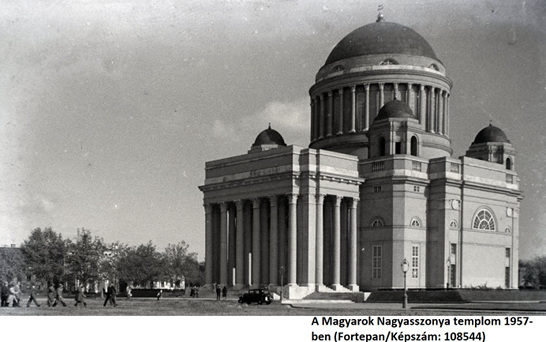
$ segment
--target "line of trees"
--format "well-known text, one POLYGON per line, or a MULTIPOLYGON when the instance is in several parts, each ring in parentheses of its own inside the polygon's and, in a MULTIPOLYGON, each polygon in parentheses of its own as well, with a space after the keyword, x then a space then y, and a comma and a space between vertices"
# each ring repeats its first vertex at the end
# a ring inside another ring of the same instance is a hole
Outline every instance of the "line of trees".
POLYGON ((162 281, 172 283, 179 288, 184 280, 186 285, 193 284, 199 285, 203 283, 204 266, 197 261, 197 254, 189 251, 189 245, 183 241, 176 244, 169 244, 164 252, 157 251, 155 245, 151 242, 137 246, 130 246, 119 243, 106 244, 101 237, 95 236, 87 229, 79 229, 75 240, 65 239, 51 228, 36 228, 22 244, 20 250, 9 253, 3 252, 7 256, 0 259, 0 278, 8 280, 14 277, 21 279, 32 279, 37 282, 64 283, 72 284, 76 283, 94 285, 106 280, 117 282, 123 282, 138 287, 151 287, 155 281, 162 281))

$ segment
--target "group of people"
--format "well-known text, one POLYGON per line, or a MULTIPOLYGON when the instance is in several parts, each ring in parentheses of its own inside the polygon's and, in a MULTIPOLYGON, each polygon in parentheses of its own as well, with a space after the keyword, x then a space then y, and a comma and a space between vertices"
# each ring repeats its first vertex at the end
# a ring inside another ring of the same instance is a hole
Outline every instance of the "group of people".
MULTIPOLYGON (((10 282, 4 281, 1 284, 0 292, 1 296, 1 307, 21 307, 24 294, 21 289, 21 284, 15 279, 10 282)), ((63 284, 59 284, 56 288, 51 282, 47 289, 47 307, 54 307, 58 305, 67 306, 63 293, 64 291, 63 284)), ((27 289, 28 296, 27 308, 33 303, 37 308, 41 306, 38 300, 38 290, 34 284, 30 284, 27 289)), ((116 291, 115 287, 112 283, 108 288, 103 290, 106 298, 103 305, 105 306, 109 303, 114 306, 117 306, 116 299, 116 291)), ((75 295, 75 302, 74 306, 87 306, 85 291, 84 285, 77 288, 75 295)))
POLYGON ((223 299, 227 299, 227 286, 224 285, 224 286, 222 289, 219 284, 216 284, 216 288, 217 300, 220 300, 222 295, 223 299))

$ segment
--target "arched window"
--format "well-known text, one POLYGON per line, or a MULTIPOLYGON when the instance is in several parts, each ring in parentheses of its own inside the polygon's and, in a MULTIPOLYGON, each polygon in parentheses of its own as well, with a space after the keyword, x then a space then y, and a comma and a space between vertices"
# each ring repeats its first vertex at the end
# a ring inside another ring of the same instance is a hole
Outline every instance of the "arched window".
POLYGON ((415 217, 411 219, 410 226, 417 227, 421 227, 421 222, 419 218, 415 217))
POLYGON ((386 154, 386 142, 385 138, 381 137, 379 139, 379 155, 381 156, 385 156, 386 154))
POLYGON ((380 227, 384 226, 384 221, 380 218, 376 218, 372 221, 371 226, 374 227, 380 227))
POLYGON ((410 146, 410 154, 413 156, 417 156, 417 138, 414 136, 411 137, 410 146))
POLYGON ((495 220, 492 214, 489 210, 485 209, 480 209, 477 213, 474 218, 473 223, 473 228, 476 229, 485 230, 489 230, 493 231, 497 229, 496 228, 495 220))
POLYGON ((507 170, 511 170, 512 168, 512 163, 510 158, 507 158, 506 161, 506 168, 507 170))
POLYGON ((437 65, 435 64, 431 64, 429 67, 429 68, 434 70, 439 71, 439 69, 437 65))
POLYGON ((334 67, 332 71, 333 72, 339 72, 344 70, 346 68, 342 67, 344 66, 338 65, 334 67))

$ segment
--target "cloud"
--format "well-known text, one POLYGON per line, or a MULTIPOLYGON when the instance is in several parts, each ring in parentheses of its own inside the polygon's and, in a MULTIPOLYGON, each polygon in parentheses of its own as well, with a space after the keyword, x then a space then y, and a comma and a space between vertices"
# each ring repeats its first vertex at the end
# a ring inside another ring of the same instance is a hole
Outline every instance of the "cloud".
POLYGON ((308 142, 309 113, 310 113, 308 97, 287 102, 273 101, 268 103, 254 114, 242 120, 231 121, 227 122, 223 120, 219 119, 214 120, 211 128, 213 135, 217 138, 227 139, 234 141, 247 140, 256 136, 270 124, 272 129, 277 130, 284 138, 288 145, 295 145, 306 146, 308 142))

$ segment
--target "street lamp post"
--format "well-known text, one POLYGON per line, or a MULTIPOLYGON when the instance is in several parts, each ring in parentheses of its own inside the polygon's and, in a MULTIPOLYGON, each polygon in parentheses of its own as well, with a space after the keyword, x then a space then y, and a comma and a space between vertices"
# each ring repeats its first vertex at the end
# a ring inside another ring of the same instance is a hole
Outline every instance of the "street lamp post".
POLYGON ((447 279, 446 286, 447 290, 449 290, 450 284, 450 279, 451 275, 450 271, 451 265, 451 261, 449 257, 446 262, 447 270, 447 279))
POLYGON ((404 258, 402 263, 401 266, 403 272, 404 280, 404 288, 403 303, 403 307, 401 308, 407 308, 408 299, 407 290, 407 283, 406 278, 409 267, 409 265, 406 258, 404 258))
POLYGON ((281 266, 280 269, 281 286, 280 297, 281 305, 283 302, 283 286, 284 266, 281 266))

